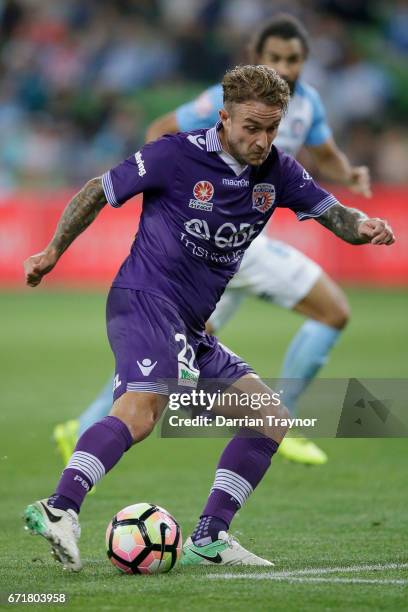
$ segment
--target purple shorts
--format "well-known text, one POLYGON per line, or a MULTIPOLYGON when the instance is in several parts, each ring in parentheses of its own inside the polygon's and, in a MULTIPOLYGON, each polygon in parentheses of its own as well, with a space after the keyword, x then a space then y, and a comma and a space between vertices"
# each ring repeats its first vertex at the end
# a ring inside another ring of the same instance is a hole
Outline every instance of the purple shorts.
POLYGON ((113 287, 109 293, 107 303, 107 329, 109 341, 116 360, 114 384, 114 401, 127 391, 152 392, 165 395, 169 394, 169 385, 185 391, 197 387, 199 381, 221 379, 231 384, 246 374, 254 371, 244 361, 221 344, 216 337, 190 329, 172 304, 155 295, 139 290, 125 289, 113 287))

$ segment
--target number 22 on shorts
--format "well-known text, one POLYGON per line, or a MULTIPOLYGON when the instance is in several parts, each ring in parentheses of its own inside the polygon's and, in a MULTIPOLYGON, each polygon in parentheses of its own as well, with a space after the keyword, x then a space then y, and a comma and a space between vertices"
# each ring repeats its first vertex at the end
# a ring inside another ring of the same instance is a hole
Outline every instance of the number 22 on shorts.
POLYGON ((200 371, 194 366, 195 357, 195 353, 191 345, 187 341, 185 334, 178 333, 174 335, 176 343, 181 344, 181 349, 179 352, 177 357, 178 361, 178 385, 182 386, 195 387, 198 382, 200 371))

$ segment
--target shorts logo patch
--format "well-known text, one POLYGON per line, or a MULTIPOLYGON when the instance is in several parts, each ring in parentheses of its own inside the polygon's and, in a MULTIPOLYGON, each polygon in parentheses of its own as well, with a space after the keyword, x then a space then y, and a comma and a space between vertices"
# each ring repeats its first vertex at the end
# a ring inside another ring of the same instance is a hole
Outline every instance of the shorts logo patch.
POLYGON ((178 385, 183 386, 196 387, 199 379, 200 372, 195 363, 195 353, 193 347, 188 343, 185 335, 181 333, 177 333, 175 336, 175 340, 177 343, 181 343, 181 348, 177 355, 178 365, 178 385))
POLYGON ((253 186, 252 199, 252 207, 260 212, 265 213, 274 205, 276 194, 275 188, 273 184, 267 183, 260 183, 253 186))
POLYGON ((138 366, 144 376, 149 376, 150 374, 157 364, 157 361, 153 363, 152 362, 149 358, 144 358, 141 363, 137 361, 138 366))
POLYGON ((195 370, 195 371, 191 370, 189 367, 184 364, 179 362, 178 365, 178 385, 183 386, 196 387, 199 379, 199 372, 195 370))
POLYGON ((214 194, 214 189, 213 185, 209 181, 201 180, 194 185, 193 191, 194 199, 190 199, 189 207, 210 212, 213 208, 213 203, 210 201, 214 194))

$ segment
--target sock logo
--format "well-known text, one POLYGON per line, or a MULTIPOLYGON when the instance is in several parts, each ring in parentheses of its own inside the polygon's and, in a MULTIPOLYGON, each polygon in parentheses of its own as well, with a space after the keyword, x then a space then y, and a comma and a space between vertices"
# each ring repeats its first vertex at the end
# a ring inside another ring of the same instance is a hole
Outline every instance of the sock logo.
POLYGON ((150 374, 157 364, 157 361, 153 363, 152 363, 151 359, 147 358, 144 358, 141 363, 138 360, 137 363, 144 377, 145 376, 149 376, 150 374))
POLYGON ((80 476, 78 475, 76 475, 74 479, 74 483, 75 481, 79 481, 82 486, 87 490, 85 491, 89 491, 90 488, 88 482, 80 476))

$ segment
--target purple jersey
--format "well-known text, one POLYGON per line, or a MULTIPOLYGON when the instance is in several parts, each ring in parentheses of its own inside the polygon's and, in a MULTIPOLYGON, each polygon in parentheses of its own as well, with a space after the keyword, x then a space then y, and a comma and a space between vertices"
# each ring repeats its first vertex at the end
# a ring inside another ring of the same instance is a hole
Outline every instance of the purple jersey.
POLYGON ((202 329, 231 278, 237 270, 244 253, 252 241, 263 229, 277 206, 291 208, 300 220, 319 216, 337 201, 334 196, 318 186, 296 160, 273 147, 266 161, 260 166, 246 166, 239 175, 219 156, 222 151, 217 125, 211 129, 166 136, 146 145, 134 155, 103 175, 103 185, 107 201, 116 208, 133 196, 144 192, 143 207, 139 229, 129 255, 122 265, 113 283, 113 287, 139 289, 159 297, 173 304, 189 326, 194 329, 202 329))

